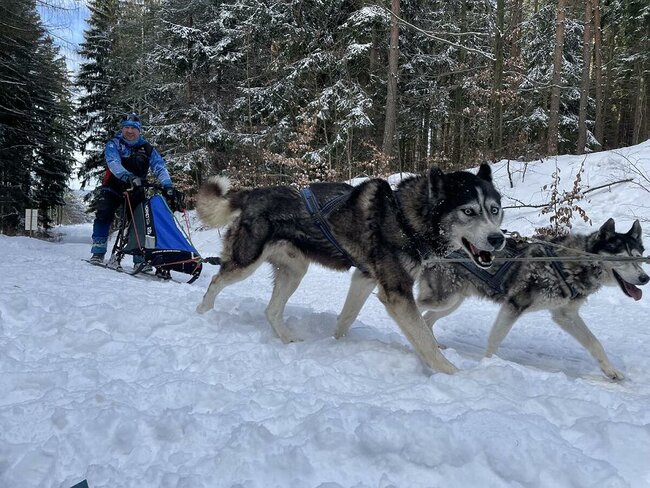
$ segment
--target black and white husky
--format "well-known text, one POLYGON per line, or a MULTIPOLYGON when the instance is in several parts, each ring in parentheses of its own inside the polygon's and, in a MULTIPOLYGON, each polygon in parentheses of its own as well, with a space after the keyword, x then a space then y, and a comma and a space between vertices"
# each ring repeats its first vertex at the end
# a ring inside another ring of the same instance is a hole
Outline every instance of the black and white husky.
MULTIPOLYGON (((426 174, 405 179, 394 192, 385 180, 371 179, 355 187, 341 183, 317 183, 302 191, 289 186, 270 187, 230 192, 227 179, 214 177, 200 190, 196 208, 203 222, 214 227, 230 224, 224 239, 220 271, 213 279, 196 311, 203 313, 213 308, 216 297, 224 287, 247 278, 265 261, 273 266, 274 287, 265 315, 276 333, 285 343, 298 340, 285 324, 282 316, 286 304, 305 274, 311 261, 340 271, 356 266, 347 313, 355 315, 376 284, 379 288, 378 296, 426 365, 438 371, 452 373, 457 370, 440 352, 430 327, 426 325, 414 301, 413 286, 425 260, 431 256, 443 256, 454 250, 462 250, 479 266, 486 267, 492 264, 492 252, 504 247, 505 239, 499 227, 502 220, 500 196, 493 186, 490 167, 484 163, 476 174, 461 171, 445 174, 435 167, 426 174), (323 211, 308 211, 317 201, 322 205, 323 211)), ((344 317, 339 319, 339 331, 347 327, 344 317)))
MULTIPOLYGON (((549 310, 554 322, 578 341, 598 362, 605 375, 612 379, 619 380, 625 377, 612 366, 601 344, 588 328, 579 314, 579 309, 589 296, 605 285, 618 285, 626 296, 639 300, 643 293, 636 285, 645 285, 650 279, 636 261, 581 261, 513 261, 492 268, 489 275, 473 266, 456 263, 435 264, 423 270, 419 283, 418 305, 423 309, 430 309, 423 316, 430 327, 439 319, 455 311, 467 297, 475 296, 490 299, 502 305, 489 335, 486 357, 494 354, 516 321, 523 313, 536 310, 549 310)), ((529 243, 523 243, 508 239, 504 250, 495 254, 500 257, 533 258, 537 257, 578 256, 588 253, 606 257, 640 257, 643 251, 640 223, 636 220, 628 233, 616 233, 614 219, 609 219, 598 231, 588 235, 574 235, 529 243)))

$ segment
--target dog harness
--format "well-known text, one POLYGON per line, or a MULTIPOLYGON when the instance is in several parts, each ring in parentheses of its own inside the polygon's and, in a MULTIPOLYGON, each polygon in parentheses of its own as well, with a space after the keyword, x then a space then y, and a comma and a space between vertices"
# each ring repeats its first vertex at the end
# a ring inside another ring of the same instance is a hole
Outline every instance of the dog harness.
MULTIPOLYGON (((457 262, 480 280, 486 284, 496 292, 502 295, 506 295, 505 282, 505 278, 510 268, 514 265, 515 261, 505 261, 495 272, 491 272, 486 269, 478 267, 473 262, 463 261, 457 262)), ((551 266, 565 287, 565 292, 572 300, 580 294, 568 280, 568 276, 561 261, 550 261, 551 266)), ((540 243, 547 257, 558 257, 554 251, 552 246, 540 243)), ((506 250, 504 258, 515 258, 521 256, 524 251, 514 252, 506 250)), ((455 251, 446 256, 450 258, 466 258, 465 254, 459 251, 455 251)))
POLYGON ((328 201, 322 206, 318 199, 309 186, 302 189, 301 193, 307 209, 317 226, 328 241, 349 261, 351 265, 362 271, 367 270, 362 266, 342 247, 333 234, 327 221, 328 216, 349 198, 349 193, 338 196, 328 201))
MULTIPOLYGON (((561 279, 564 284, 568 289, 570 298, 573 299, 577 297, 579 293, 575 288, 568 280, 567 274, 562 263, 559 261, 551 261, 550 263, 556 273, 561 279)), ((552 246, 543 244, 544 251, 548 257, 558 257, 554 251, 552 246)))
MULTIPOLYGON (((486 284, 496 292, 504 296, 506 292, 505 285, 505 278, 508 272, 515 262, 516 261, 506 261, 493 273, 483 268, 479 267, 472 262, 466 261, 461 261, 457 263, 462 266, 480 280, 486 284)), ((460 251, 454 251, 446 256, 455 259, 462 258, 460 259, 468 257, 460 251)), ((514 253, 506 257, 517 257, 522 253, 516 254, 514 253)))

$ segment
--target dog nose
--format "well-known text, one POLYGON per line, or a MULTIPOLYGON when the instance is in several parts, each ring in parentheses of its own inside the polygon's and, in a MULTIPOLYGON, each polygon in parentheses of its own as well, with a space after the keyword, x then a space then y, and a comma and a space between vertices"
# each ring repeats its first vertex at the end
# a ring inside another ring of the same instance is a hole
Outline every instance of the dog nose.
POLYGON ((639 276, 639 281, 641 285, 645 285, 646 284, 650 281, 650 277, 646 274, 645 273, 639 276))
POLYGON ((497 233, 492 233, 488 235, 487 239, 488 243, 496 249, 500 249, 503 247, 505 240, 505 236, 504 238, 503 234, 497 233))

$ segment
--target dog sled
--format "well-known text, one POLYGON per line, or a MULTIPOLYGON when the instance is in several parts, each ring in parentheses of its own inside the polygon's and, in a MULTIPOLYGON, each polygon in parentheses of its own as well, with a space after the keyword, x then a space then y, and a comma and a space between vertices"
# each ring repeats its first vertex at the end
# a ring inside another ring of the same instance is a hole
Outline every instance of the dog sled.
MULTIPOLYGON (((134 189, 126 190, 120 222, 110 258, 104 267, 125 273, 121 262, 127 254, 135 257, 133 271, 127 272, 132 275, 145 274, 145 270, 156 269, 156 276, 163 279, 171 279, 170 270, 190 275, 188 283, 192 283, 201 275, 203 262, 211 262, 211 259, 203 259, 193 245, 190 238, 189 224, 185 230, 176 218, 169 203, 161 193, 161 187, 146 182, 140 190, 146 193, 134 198, 134 189)), ((184 212, 184 195, 178 191, 174 197, 173 207, 184 212)))

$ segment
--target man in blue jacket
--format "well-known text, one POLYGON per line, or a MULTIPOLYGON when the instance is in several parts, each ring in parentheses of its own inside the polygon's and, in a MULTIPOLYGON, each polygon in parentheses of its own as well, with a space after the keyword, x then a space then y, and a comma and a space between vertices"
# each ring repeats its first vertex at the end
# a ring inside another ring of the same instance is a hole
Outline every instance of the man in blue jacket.
POLYGON ((133 113, 123 115, 121 123, 121 131, 111 140, 106 144, 104 153, 107 166, 96 207, 96 216, 93 226, 91 263, 98 264, 103 263, 107 248, 107 243, 110 227, 114 219, 116 210, 124 203, 124 192, 128 189, 133 190, 130 202, 134 209, 145 197, 142 185, 151 169, 163 188, 164 195, 169 198, 174 198, 175 191, 164 160, 156 149, 141 136, 142 126, 139 117, 133 113))

